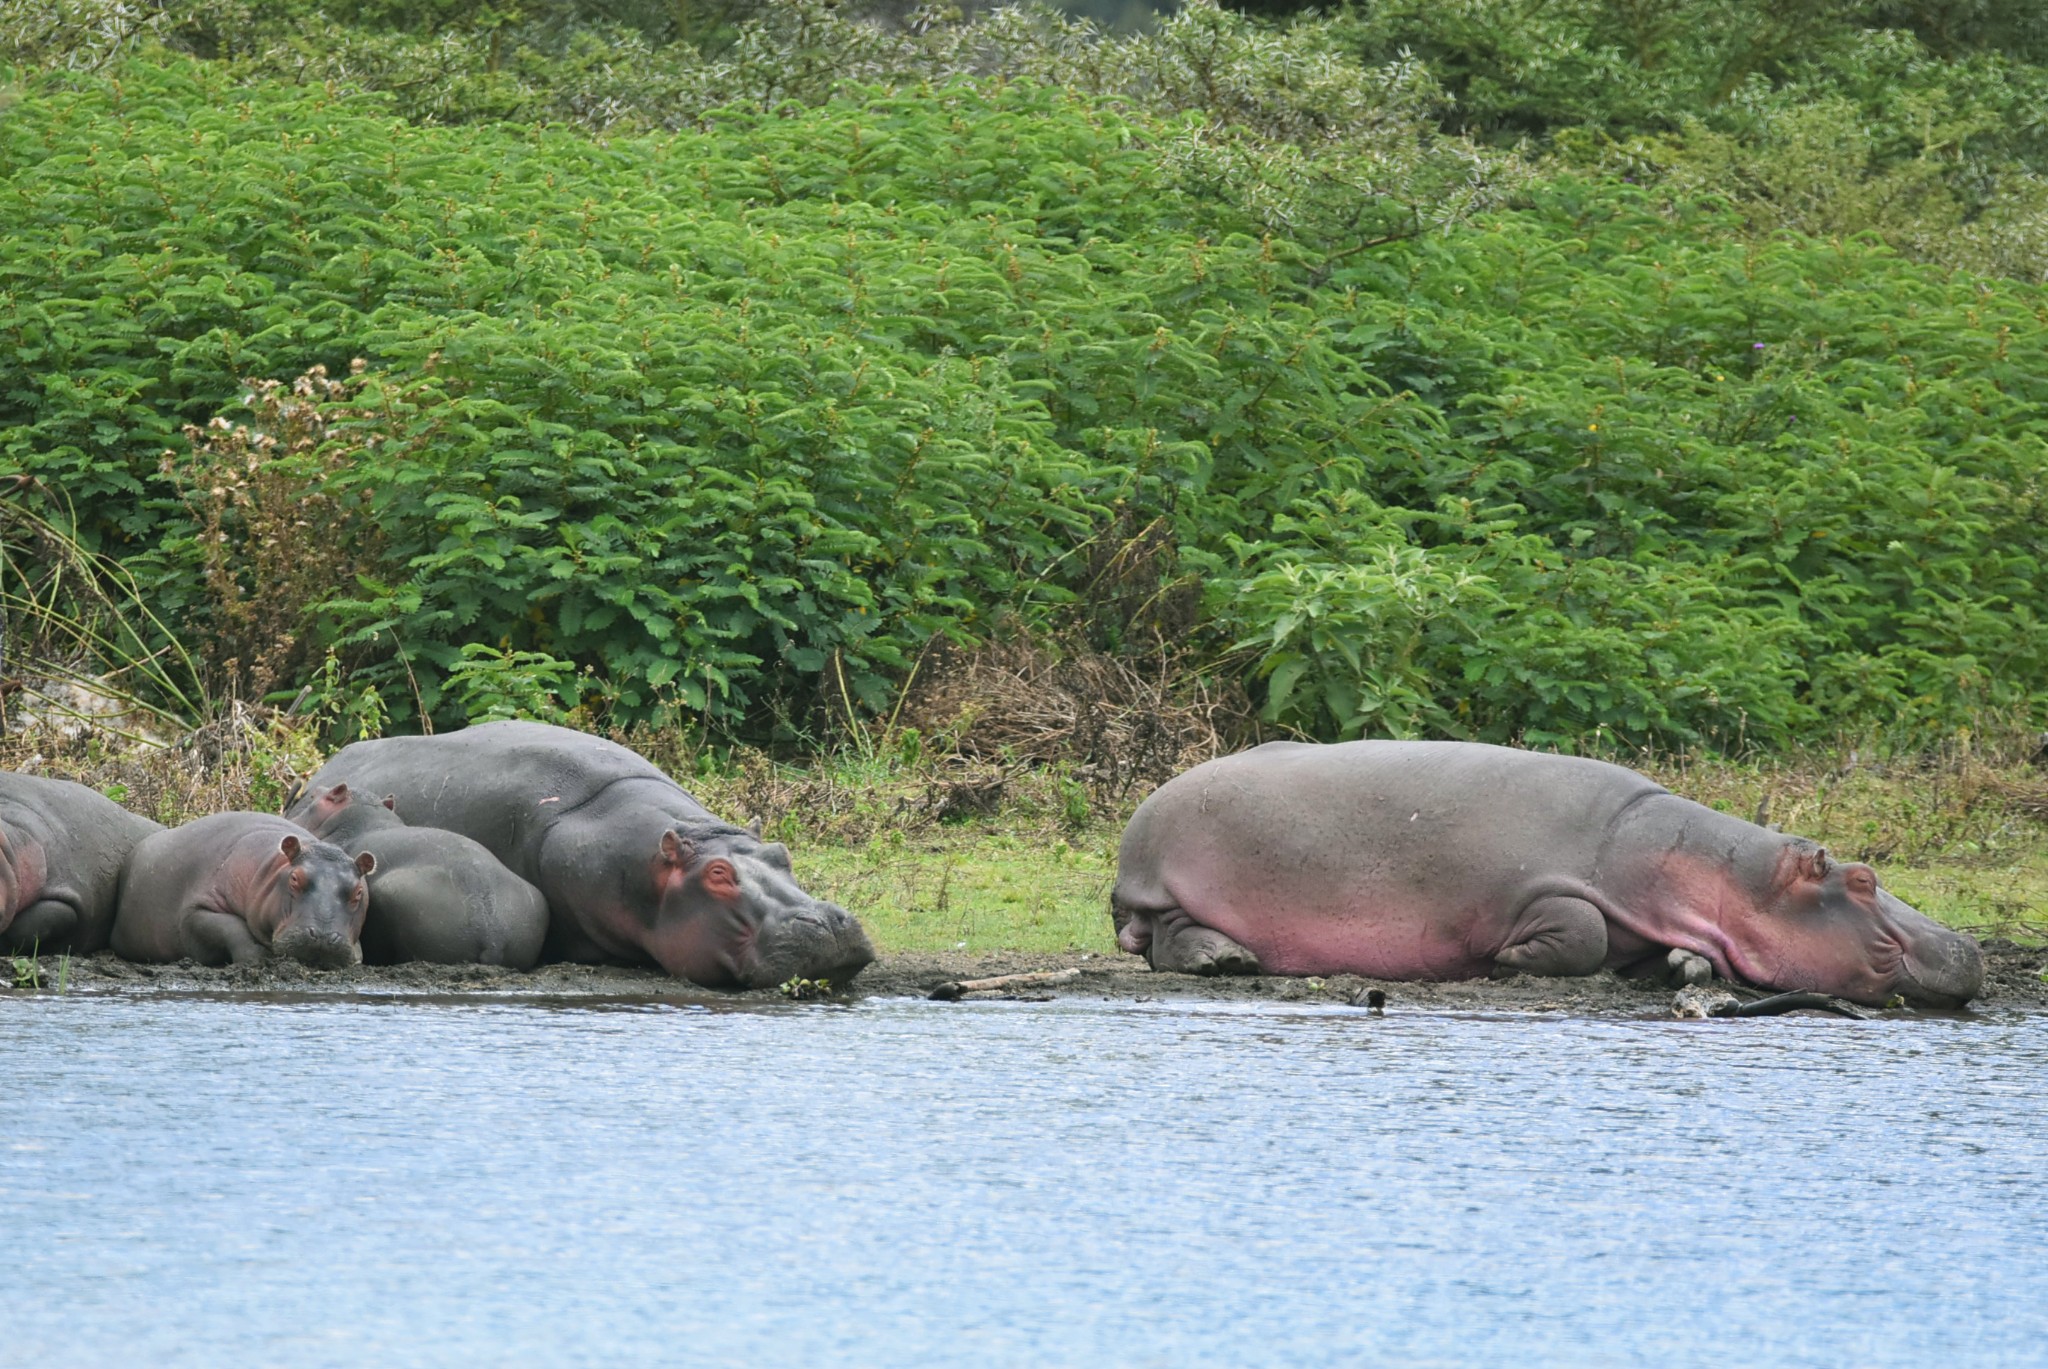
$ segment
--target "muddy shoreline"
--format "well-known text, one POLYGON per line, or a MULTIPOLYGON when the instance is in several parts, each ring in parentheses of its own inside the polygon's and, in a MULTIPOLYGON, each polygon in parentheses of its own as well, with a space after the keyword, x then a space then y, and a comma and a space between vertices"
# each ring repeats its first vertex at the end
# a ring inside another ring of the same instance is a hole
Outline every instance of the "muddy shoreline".
MULTIPOLYGON (((929 996, 941 985, 998 976, 1053 971, 1077 972, 1054 983, 1031 982, 963 994, 962 1002, 1080 997, 1127 1002, 1313 1003, 1362 1006, 1373 988, 1386 993, 1386 1011, 1527 1012, 1603 1018, 1657 1018, 1671 1016, 1672 989, 1606 972, 1579 978, 1518 977, 1441 983, 1391 983, 1346 975, 1323 980, 1268 976, 1209 978, 1152 972, 1138 958, 1119 955, 948 952, 884 955, 850 986, 827 995, 831 1001, 929 996)), ((193 964, 139 965, 102 954, 71 961, 67 969, 53 956, 42 960, 44 987, 3 990, 17 997, 58 992, 94 995, 158 994, 291 997, 422 996, 663 1003, 770 1004, 787 1001, 774 989, 734 992, 701 989, 650 970, 554 963, 526 973, 483 966, 400 965, 316 972, 285 961, 246 967, 209 968, 193 964)), ((1986 971, 1983 994, 1970 1008, 1976 1013, 2048 1011, 2048 949, 1995 940, 1984 943, 1986 971)), ((1957 1014, 1892 1010, 1881 1017, 1952 1016, 1957 1014)))

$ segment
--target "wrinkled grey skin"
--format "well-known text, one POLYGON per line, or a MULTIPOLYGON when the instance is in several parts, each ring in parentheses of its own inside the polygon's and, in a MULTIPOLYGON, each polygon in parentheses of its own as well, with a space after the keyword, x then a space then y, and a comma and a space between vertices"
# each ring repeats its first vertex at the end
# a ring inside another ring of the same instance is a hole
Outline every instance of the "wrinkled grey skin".
POLYGON ((1507 972, 1577 976, 1606 966, 1631 972, 1703 961, 1722 977, 1780 990, 1813 990, 1875 1005, 1897 996, 1939 1007, 1966 1003, 1982 985, 1982 956, 1974 940, 1936 924, 1881 888, 1869 865, 1833 862, 1817 844, 1750 824, 1675 795, 1635 771, 1601 762, 1470 743, 1371 741, 1322 746, 1278 742, 1200 765, 1163 786, 1142 804, 1124 834, 1112 907, 1122 947, 1164 970, 1320 975, 1349 972, 1389 979, 1444 980, 1507 972))
POLYGON ((145 837, 128 857, 111 946, 123 958, 143 962, 167 962, 187 958, 209 965, 261 963, 275 954, 314 968, 338 968, 362 962, 359 937, 368 902, 365 878, 376 864, 369 854, 354 856, 276 815, 229 811, 145 837))
POLYGON ((441 736, 371 740, 347 746, 318 771, 288 811, 293 817, 310 810, 317 794, 339 783, 359 792, 392 795, 409 822, 456 831, 476 841, 544 894, 551 914, 544 958, 633 964, 650 962, 701 985, 769 987, 800 977, 843 985, 874 957, 868 938, 847 910, 811 897, 794 881, 787 848, 719 820, 653 765, 622 746, 561 727, 500 721, 441 736))
POLYGON ((538 963, 548 925, 547 904, 539 889, 507 869, 478 842, 444 829, 408 826, 394 810, 395 800, 374 801, 342 784, 314 793, 299 822, 315 835, 353 854, 371 853, 377 866, 369 881, 369 908, 360 939, 365 963, 384 964, 419 961, 447 964, 480 963, 525 970, 538 963))
POLYGON ((116 912, 122 868, 134 845, 161 827, 80 784, 0 770, 0 949, 10 953, 52 953, 87 954, 106 948, 116 912))

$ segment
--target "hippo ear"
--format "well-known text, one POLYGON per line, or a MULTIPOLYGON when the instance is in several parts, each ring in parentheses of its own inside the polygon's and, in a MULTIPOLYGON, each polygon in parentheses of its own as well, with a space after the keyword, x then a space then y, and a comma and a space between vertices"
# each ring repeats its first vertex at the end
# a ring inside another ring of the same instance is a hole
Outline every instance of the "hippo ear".
POLYGON ((395 812, 396 806, 395 795, 387 794, 382 799, 382 806, 389 810, 395 812))
POLYGON ((374 854, 366 850, 357 854, 354 864, 360 876, 366 877, 374 873, 377 863, 374 854))
POLYGON ((324 797, 328 801, 338 806, 346 805, 350 801, 351 793, 347 784, 343 782, 337 784, 330 789, 324 797))
POLYGON ((302 844, 297 836, 287 834, 281 838, 278 849, 288 862, 295 864, 299 861, 302 850, 302 844))
POLYGON ((694 857, 694 848, 673 829, 663 832, 660 843, 660 857, 665 863, 680 868, 687 868, 694 857))
POLYGON ((757 840, 763 836, 763 820, 757 815, 750 822, 746 830, 757 840))

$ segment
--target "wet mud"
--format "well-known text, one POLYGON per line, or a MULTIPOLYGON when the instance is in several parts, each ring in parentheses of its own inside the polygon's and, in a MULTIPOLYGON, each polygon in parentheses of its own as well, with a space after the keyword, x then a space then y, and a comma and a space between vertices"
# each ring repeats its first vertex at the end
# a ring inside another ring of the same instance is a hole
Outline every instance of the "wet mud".
MULTIPOLYGON (((1674 988, 1607 972, 1572 979, 1527 976, 1442 983, 1389 982, 1344 975, 1325 979, 1266 976, 1211 978, 1153 972, 1137 957, 1120 955, 945 952, 884 955, 849 986, 832 986, 821 995, 803 985, 803 995, 844 1002, 867 998, 931 997, 946 986, 1006 976, 1073 970, 1072 975, 960 992, 957 1002, 1083 997, 1128 1002, 1312 1003, 1368 1009, 1374 989, 1384 994, 1384 1010, 1544 1013, 1581 1017, 1669 1017, 1673 1012, 1674 988)), ((489 966, 412 964, 316 971, 283 960, 255 966, 144 965, 102 954, 61 964, 54 956, 41 960, 41 989, 25 985, 18 969, 11 976, 14 994, 67 992, 96 994, 161 993, 209 995, 499 997, 659 1003, 769 1004, 791 997, 777 990, 725 991, 702 989, 651 969, 557 964, 522 972, 489 966)), ((1966 1012, 2048 1011, 2048 948, 1995 940, 1984 943, 1986 973, 1982 995, 1966 1012)), ((1874 1013, 1880 1017, 1957 1016, 1895 1008, 1874 1013)), ((1723 985, 1745 998, 1761 998, 1762 991, 1723 985)))

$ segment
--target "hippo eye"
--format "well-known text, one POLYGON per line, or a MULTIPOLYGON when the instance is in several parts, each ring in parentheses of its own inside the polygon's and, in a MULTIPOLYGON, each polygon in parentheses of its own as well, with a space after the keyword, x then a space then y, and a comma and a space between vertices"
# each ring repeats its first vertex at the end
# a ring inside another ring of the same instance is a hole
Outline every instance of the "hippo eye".
POLYGON ((703 883, 707 892, 722 900, 729 900, 738 896, 739 888, 736 870, 727 860, 713 859, 706 864, 703 874, 703 883))
POLYGON ((1845 875, 1845 883, 1850 892, 1858 896, 1867 897, 1874 895, 1877 888, 1877 883, 1874 873, 1868 867, 1856 866, 1850 868, 1845 875))

